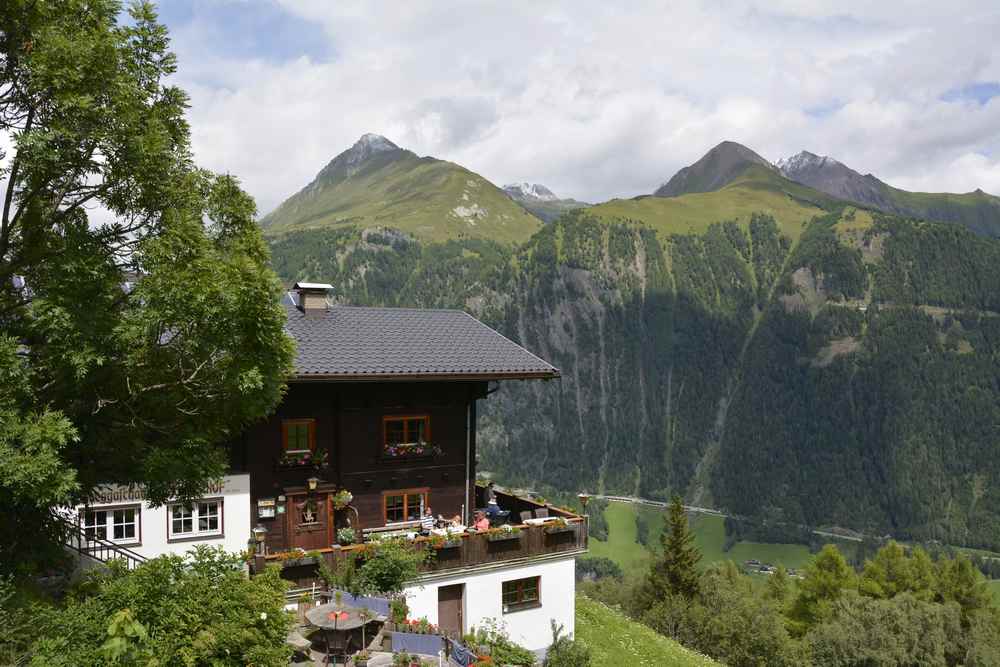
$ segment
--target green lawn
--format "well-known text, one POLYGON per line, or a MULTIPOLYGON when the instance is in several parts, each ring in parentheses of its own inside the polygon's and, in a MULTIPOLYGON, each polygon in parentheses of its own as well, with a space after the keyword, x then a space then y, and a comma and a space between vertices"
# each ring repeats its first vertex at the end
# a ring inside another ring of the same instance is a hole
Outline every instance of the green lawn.
POLYGON ((629 619, 618 611, 603 604, 578 595, 576 599, 576 627, 575 638, 582 642, 590 649, 593 667, 645 666, 654 667, 708 667, 720 664, 688 649, 647 627, 629 619))
POLYGON ((589 542, 590 555, 607 557, 616 562, 624 571, 629 572, 645 569, 650 556, 649 551, 636 541, 636 510, 633 504, 612 502, 608 505, 605 514, 609 529, 609 541, 603 541, 591 538, 589 542))
MULTIPOLYGON (((625 572, 635 572, 644 570, 650 558, 650 552, 636 541, 636 515, 641 512, 650 526, 649 544, 658 545, 662 525, 661 512, 654 508, 626 503, 611 502, 604 513, 609 527, 609 541, 590 539, 590 555, 607 557, 619 564, 625 572)), ((730 560, 740 563, 752 559, 796 569, 803 567, 811 556, 806 546, 791 544, 768 544, 752 542, 737 542, 729 552, 724 552, 725 534, 724 518, 700 514, 692 520, 692 530, 695 536, 695 542, 702 554, 702 565, 707 566, 713 563, 730 560)))
POLYGON ((1000 605, 1000 580, 988 580, 988 586, 993 594, 994 600, 999 607, 1000 605))

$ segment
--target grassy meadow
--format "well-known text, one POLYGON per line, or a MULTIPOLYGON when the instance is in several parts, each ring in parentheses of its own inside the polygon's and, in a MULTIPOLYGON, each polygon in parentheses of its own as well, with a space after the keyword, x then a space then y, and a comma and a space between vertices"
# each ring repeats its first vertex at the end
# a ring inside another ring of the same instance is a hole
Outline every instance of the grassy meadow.
MULTIPOLYGON (((649 526, 649 544, 655 546, 659 545, 659 536, 662 531, 662 512, 656 508, 612 501, 605 512, 609 530, 608 542, 590 538, 590 555, 607 557, 616 562, 626 572, 642 571, 646 568, 651 557, 651 552, 637 541, 637 517, 642 516, 649 526)), ((737 542, 727 553, 723 549, 725 542, 725 527, 723 518, 709 515, 697 515, 690 520, 695 542, 702 554, 702 566, 706 567, 713 563, 730 560, 740 563, 752 559, 796 569, 803 567, 809 561, 810 555, 807 546, 795 544, 768 544, 753 542, 737 542)))
POLYGON ((642 667, 710 667, 720 664, 709 658, 688 649, 647 627, 628 618, 620 612, 594 600, 578 595, 576 599, 576 617, 575 638, 585 644, 590 650, 594 667, 609 667, 623 665, 642 667))

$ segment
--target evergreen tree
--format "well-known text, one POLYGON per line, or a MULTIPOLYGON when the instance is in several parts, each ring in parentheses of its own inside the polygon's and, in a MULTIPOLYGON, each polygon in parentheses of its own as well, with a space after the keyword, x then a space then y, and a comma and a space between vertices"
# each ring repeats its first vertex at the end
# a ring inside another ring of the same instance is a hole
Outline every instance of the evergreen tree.
POLYGON ((798 593, 789 612, 790 628, 793 634, 800 635, 818 622, 828 617, 832 603, 839 599, 846 590, 854 587, 856 579, 855 574, 841 553, 834 545, 826 544, 806 567, 798 586, 798 593))
POLYGON ((660 536, 662 551, 660 558, 652 564, 647 582, 646 593, 650 604, 671 595, 679 595, 688 599, 695 598, 699 589, 699 573, 696 567, 702 556, 694 544, 694 536, 690 530, 686 514, 680 496, 674 495, 668 508, 666 529, 660 536))

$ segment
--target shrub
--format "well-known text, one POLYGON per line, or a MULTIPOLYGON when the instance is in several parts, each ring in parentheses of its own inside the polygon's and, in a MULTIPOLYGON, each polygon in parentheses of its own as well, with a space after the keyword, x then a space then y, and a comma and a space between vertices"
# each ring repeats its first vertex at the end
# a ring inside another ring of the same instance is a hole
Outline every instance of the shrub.
POLYGON ((291 650, 284 643, 292 619, 284 610, 286 584, 279 576, 279 569, 273 566, 253 578, 246 578, 239 556, 200 546, 186 556, 169 555, 150 560, 130 572, 116 562, 108 571, 97 571, 67 599, 64 608, 52 614, 51 626, 59 632, 44 632, 33 646, 33 665, 86 667, 120 664, 143 664, 144 656, 155 656, 156 664, 163 667, 208 664, 220 667, 252 664, 262 667, 287 665, 291 650))
POLYGON ((591 658, 588 648, 580 642, 576 642, 571 638, 563 633, 563 626, 559 624, 553 618, 551 622, 553 637, 553 641, 545 657, 544 667, 591 667, 591 658))

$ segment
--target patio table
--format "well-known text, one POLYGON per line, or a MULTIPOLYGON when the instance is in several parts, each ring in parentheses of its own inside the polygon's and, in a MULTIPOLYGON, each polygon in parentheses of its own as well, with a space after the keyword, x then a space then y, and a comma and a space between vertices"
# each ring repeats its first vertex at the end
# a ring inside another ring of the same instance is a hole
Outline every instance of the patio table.
POLYGON ((374 615, 367 620, 362 620, 360 616, 360 609, 354 607, 332 603, 327 603, 308 610, 305 614, 307 620, 323 632, 327 650, 326 660, 329 664, 330 657, 330 643, 329 632, 347 632, 361 627, 369 622, 375 620, 374 615))

